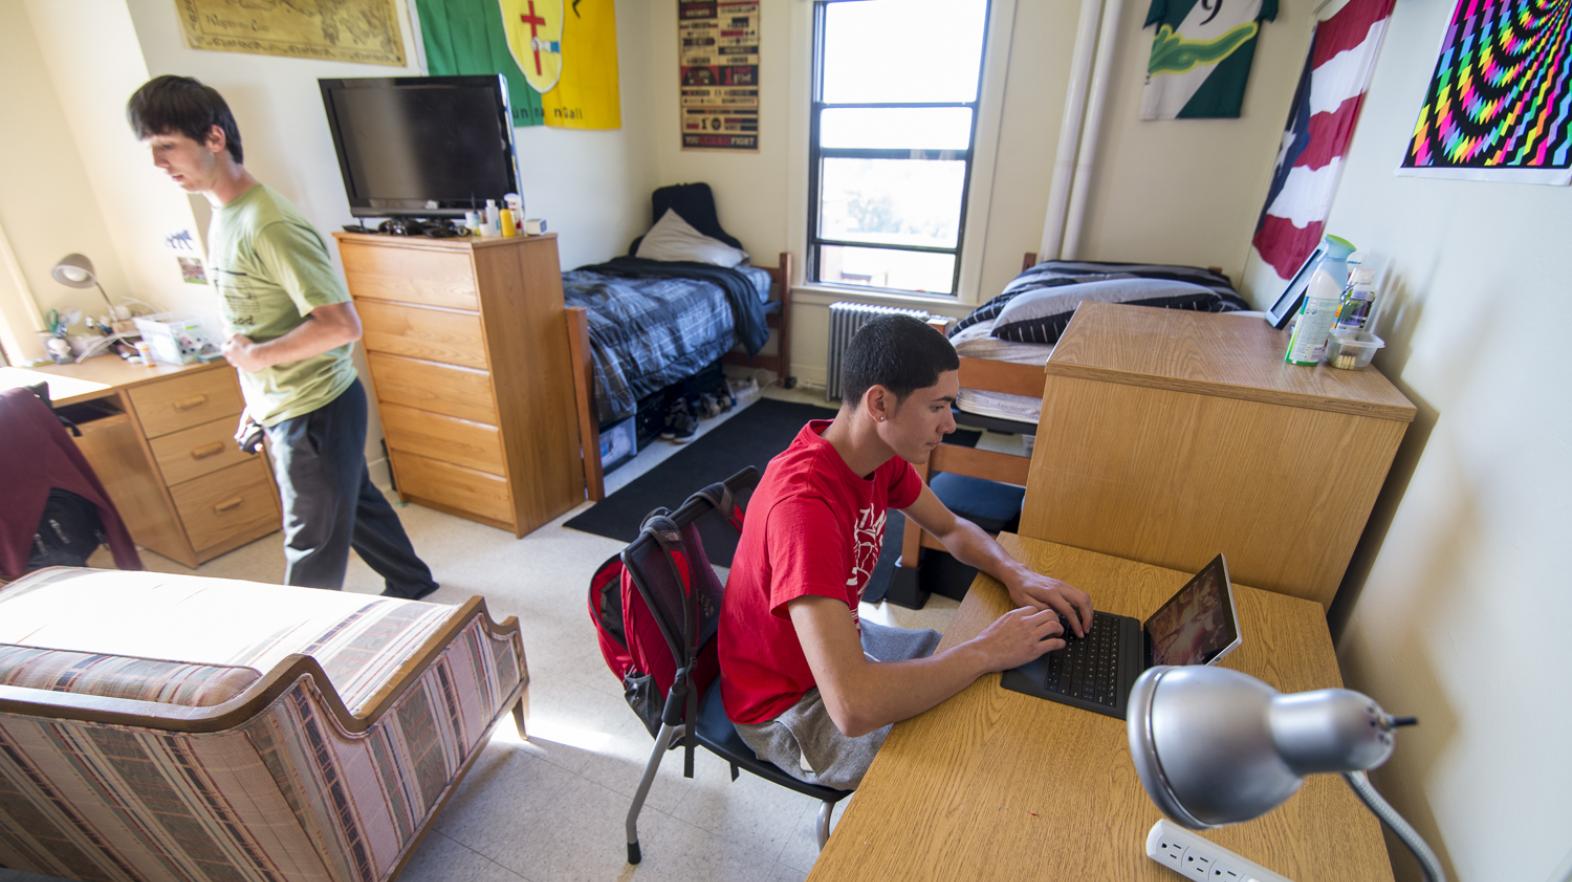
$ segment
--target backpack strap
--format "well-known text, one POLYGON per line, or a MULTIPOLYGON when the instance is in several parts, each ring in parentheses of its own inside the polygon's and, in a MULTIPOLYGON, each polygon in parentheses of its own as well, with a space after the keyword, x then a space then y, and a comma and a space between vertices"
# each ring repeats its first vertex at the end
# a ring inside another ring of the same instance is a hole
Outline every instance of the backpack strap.
MULTIPOLYGON (((662 508, 646 518, 643 528, 660 547, 674 583, 683 588, 683 654, 689 653, 689 644, 699 629, 697 605, 691 598, 692 560, 688 564, 690 571, 688 580, 683 579, 682 571, 677 564, 676 554, 681 550, 682 537, 681 530, 662 508)), ((696 746, 697 696, 691 677, 692 658, 675 672, 674 681, 663 712, 663 722, 674 725, 681 724, 683 728, 684 777, 693 778, 693 759, 696 746), (682 704, 675 701, 681 696, 682 704)))

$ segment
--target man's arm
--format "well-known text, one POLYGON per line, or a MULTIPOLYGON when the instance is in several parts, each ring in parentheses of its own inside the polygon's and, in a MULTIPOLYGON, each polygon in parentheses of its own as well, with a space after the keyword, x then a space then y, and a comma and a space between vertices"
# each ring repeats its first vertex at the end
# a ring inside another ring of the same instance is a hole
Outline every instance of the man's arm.
POLYGON ((352 302, 346 302, 317 306, 307 314, 304 321, 286 334, 264 343, 258 343, 243 335, 232 336, 224 343, 223 354, 230 363, 243 371, 254 372, 283 363, 300 361, 355 341, 361 337, 361 322, 352 302))
POLYGON ((1001 616, 970 641, 923 659, 880 663, 867 659, 846 603, 828 597, 808 595, 791 601, 787 606, 800 643, 833 722, 844 735, 855 737, 926 711, 970 685, 982 674, 1013 668, 1064 646, 1058 616, 1051 610, 1016 609, 1001 616))
POLYGON ((989 574, 1004 584, 1014 604, 1036 609, 1051 608, 1064 617, 1077 636, 1083 636, 1092 623, 1092 603, 1087 593, 1057 579, 1037 573, 1015 560, 987 533, 970 521, 954 515, 925 484, 918 499, 904 510, 904 514, 937 538, 957 560, 989 574))

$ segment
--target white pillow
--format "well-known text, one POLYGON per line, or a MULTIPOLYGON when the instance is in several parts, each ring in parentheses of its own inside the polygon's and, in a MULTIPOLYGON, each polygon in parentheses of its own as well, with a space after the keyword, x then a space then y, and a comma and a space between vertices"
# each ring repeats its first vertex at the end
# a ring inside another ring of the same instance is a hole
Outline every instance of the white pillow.
POLYGON ((669 209, 643 238, 635 254, 639 258, 661 261, 678 261, 706 263, 728 268, 736 266, 747 258, 747 253, 704 235, 688 223, 673 209, 669 209))

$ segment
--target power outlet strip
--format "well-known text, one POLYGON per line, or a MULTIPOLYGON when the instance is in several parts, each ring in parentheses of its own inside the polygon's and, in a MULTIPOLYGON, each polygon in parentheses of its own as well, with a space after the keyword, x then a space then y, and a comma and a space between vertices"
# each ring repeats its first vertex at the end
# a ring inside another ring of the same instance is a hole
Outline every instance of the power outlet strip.
POLYGON ((1193 832, 1164 820, 1158 820, 1150 830, 1146 842, 1146 853, 1150 859, 1188 879, 1210 882, 1292 882, 1283 876, 1276 874, 1193 832))

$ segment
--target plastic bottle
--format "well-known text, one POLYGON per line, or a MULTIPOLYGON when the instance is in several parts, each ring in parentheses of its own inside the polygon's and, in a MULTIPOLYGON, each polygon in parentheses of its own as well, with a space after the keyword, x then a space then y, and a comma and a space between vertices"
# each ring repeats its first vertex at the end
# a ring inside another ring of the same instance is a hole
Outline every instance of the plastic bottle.
POLYGON ((495 199, 487 199, 485 204, 483 229, 486 235, 491 236, 499 235, 500 229, 497 203, 495 199))
POLYGON ((471 236, 480 236, 482 233, 480 212, 475 210, 468 210, 465 214, 465 226, 471 236))
POLYGON ((1338 310, 1334 329, 1341 333, 1371 333, 1370 321, 1376 296, 1375 289, 1375 273, 1372 268, 1362 266, 1351 269, 1349 283, 1338 310))
POLYGON ((499 221, 501 236, 505 238, 517 237, 518 233, 512 210, 507 208, 502 208, 499 214, 499 221))
POLYGON ((1312 275, 1285 356, 1285 361, 1290 364, 1314 366, 1319 363, 1325 354, 1327 341, 1341 301, 1346 279, 1346 268, 1341 260, 1323 259, 1312 275))

